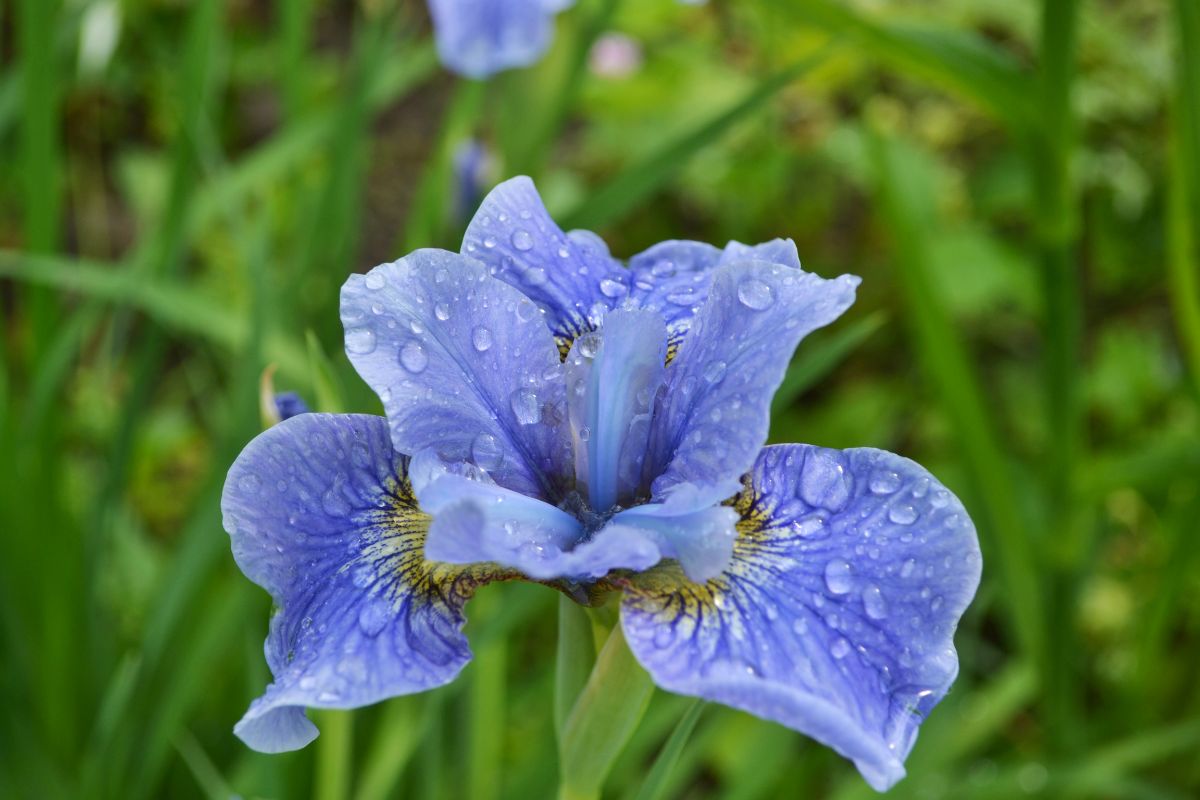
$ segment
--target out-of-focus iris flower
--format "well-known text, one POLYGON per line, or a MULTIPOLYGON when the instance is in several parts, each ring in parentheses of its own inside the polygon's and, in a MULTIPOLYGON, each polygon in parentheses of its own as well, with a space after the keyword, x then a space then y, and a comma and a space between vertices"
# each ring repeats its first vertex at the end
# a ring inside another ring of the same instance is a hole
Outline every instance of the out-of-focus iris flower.
POLYGON ((281 421, 289 419, 300 414, 310 413, 310 410, 306 402, 295 392, 282 392, 275 395, 273 399, 275 409, 281 421))
POLYGON ((302 414, 272 427, 248 445, 230 470, 223 498, 224 518, 240 568, 277 601, 265 652, 276 679, 237 725, 236 732, 256 750, 279 751, 302 747, 317 735, 303 707, 348 708, 449 683, 471 657, 462 629, 464 604, 482 583, 519 578, 541 581, 581 600, 621 589, 621 626, 634 654, 661 688, 734 706, 806 733, 853 760, 871 785, 883 790, 900 778, 920 722, 948 690, 959 668, 951 636, 978 583, 981 561, 974 528, 958 500, 918 464, 875 449, 834 450, 799 444, 765 447, 771 401, 800 338, 835 319, 853 303, 857 277, 826 280, 802 270, 792 241, 718 247, 687 241, 665 241, 621 264, 594 233, 561 231, 547 213, 531 181, 517 177, 492 190, 469 226, 460 253, 425 249, 347 280, 340 299, 347 354, 382 400, 387 416, 302 414))
MULTIPOLYGON (((438 51, 441 60, 447 67, 464 76, 481 79, 503 70, 531 65, 543 56, 552 38, 555 14, 575 5, 575 0, 429 0, 438 51)), ((696 6, 705 0, 679 0, 696 6)))

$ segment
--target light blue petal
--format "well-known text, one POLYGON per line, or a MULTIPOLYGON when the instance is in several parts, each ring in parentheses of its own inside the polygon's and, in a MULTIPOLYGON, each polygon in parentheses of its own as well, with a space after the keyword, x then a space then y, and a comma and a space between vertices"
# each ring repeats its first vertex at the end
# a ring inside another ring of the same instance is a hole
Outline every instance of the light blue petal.
POLYGON ((799 444, 764 448, 735 507, 741 516, 732 565, 719 577, 701 585, 664 566, 635 580, 622 603, 622 625, 633 652, 661 688, 730 705, 806 733, 853 760, 871 785, 882 792, 901 778, 920 723, 947 691, 959 669, 952 638, 959 619, 977 589, 982 562, 974 527, 959 501, 918 464, 876 449, 828 450, 799 444))
POLYGON ((732 241, 722 250, 707 244, 691 241, 664 241, 629 259, 629 268, 633 278, 632 299, 638 307, 655 310, 664 315, 667 322, 669 338, 669 353, 672 358, 691 324, 692 319, 706 301, 715 268, 741 260, 759 260, 799 269, 800 264, 796 247, 791 240, 778 239, 761 245, 749 246, 732 241))
POLYGON ((471 461, 486 470, 498 484, 530 496, 557 498, 570 472, 571 455, 559 354, 537 307, 515 289, 488 276, 483 264, 460 255, 437 250, 419 250, 402 259, 348 279, 342 290, 341 314, 346 330, 346 351, 358 372, 383 400, 396 450, 409 455, 431 448, 448 461, 471 461))
POLYGON ((739 261, 715 268, 708 299, 696 315, 675 359, 668 365, 666 390, 660 394, 653 418, 647 460, 647 475, 654 478, 652 488, 656 499, 681 483, 701 487, 725 486, 749 470, 768 434, 770 403, 799 341, 812 330, 832 322, 852 304, 859 278, 847 275, 829 281, 790 266, 758 261, 739 261))
POLYGON ((605 528, 588 540, 579 519, 549 504, 509 491, 488 481, 485 475, 455 466, 438 468, 426 454, 419 454, 413 472, 421 476, 415 487, 422 507, 433 516, 425 551, 428 559, 460 564, 491 562, 520 571, 524 575, 537 580, 565 579, 588 581, 601 577, 615 569, 645 570, 662 558, 656 538, 645 531, 626 527, 605 528))
POLYGON ((545 310, 548 323, 564 355, 575 337, 598 327, 603 314, 627 297, 629 290, 629 273, 612 258, 601 240, 586 232, 564 233, 551 218, 530 178, 521 176, 501 183, 485 198, 464 236, 462 253, 485 263, 491 274, 515 287, 545 310))
POLYGON ((604 513, 619 503, 628 505, 640 491, 652 402, 663 381, 667 333, 662 317, 653 311, 619 310, 608 313, 600 330, 577 338, 565 362, 569 413, 574 441, 576 486, 595 512, 604 513))
POLYGON ((683 493, 676 491, 667 502, 640 505, 620 512, 612 518, 611 524, 632 527, 652 536, 664 557, 676 559, 689 579, 695 581, 704 581, 717 576, 728 567, 732 556, 736 531, 737 513, 729 506, 711 505, 692 508, 677 501, 683 493))
POLYGON ((484 78, 505 69, 527 66, 540 59, 548 47, 553 31, 553 14, 571 4, 563 0, 430 0, 429 4, 434 26, 439 57, 447 67, 467 77, 484 78))
POLYGON ((301 414, 269 428, 245 448, 229 471, 222 499, 224 526, 230 535, 234 557, 246 576, 270 592, 277 606, 264 650, 275 680, 234 729, 249 746, 270 753, 301 748, 318 734, 304 715, 303 707, 352 708, 452 681, 471 656, 462 632, 464 604, 480 583, 500 576, 496 572, 428 564, 422 555, 428 518, 416 506, 408 486, 405 460, 392 451, 386 422, 380 416, 301 414))

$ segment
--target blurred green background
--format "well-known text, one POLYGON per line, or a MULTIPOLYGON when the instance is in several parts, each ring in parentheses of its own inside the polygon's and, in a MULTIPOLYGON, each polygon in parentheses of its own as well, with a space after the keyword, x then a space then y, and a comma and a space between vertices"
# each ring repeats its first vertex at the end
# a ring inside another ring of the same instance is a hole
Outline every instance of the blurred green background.
MULTIPOLYGON (((986 557, 983 585, 957 636, 963 671, 953 691, 925 725, 895 797, 1186 798, 1200 796, 1200 391, 1200 260, 1200 4, 1192 0, 780 0, 681 6, 671 0, 585 0, 559 18, 554 49, 540 65, 480 84, 455 79, 436 65, 424 3, 368 0, 3 0, 0 28, 0 798, 550 798, 557 771, 552 715, 556 595, 536 585, 491 586, 470 607, 475 660, 453 686, 356 712, 318 714, 324 737, 302 752, 270 757, 247 751, 230 728, 269 679, 262 653, 270 600, 235 569, 217 504, 228 464, 260 427, 259 376, 275 363, 275 383, 326 410, 381 410, 342 355, 337 290, 347 275, 425 245, 456 249, 470 204, 454 165, 468 139, 486 148, 482 189, 511 174, 531 173, 559 221, 600 231, 622 258, 664 238, 754 242, 790 235, 810 271, 864 276, 857 306, 803 344, 776 404, 772 440, 889 448, 922 462, 963 497, 977 524, 986 557), (637 58, 589 58, 598 36, 603 50, 637 58)), ((681 798, 871 797, 852 766, 812 740, 737 712, 706 706, 664 794, 681 798)), ((606 797, 632 798, 688 703, 660 692, 613 773, 606 797)))

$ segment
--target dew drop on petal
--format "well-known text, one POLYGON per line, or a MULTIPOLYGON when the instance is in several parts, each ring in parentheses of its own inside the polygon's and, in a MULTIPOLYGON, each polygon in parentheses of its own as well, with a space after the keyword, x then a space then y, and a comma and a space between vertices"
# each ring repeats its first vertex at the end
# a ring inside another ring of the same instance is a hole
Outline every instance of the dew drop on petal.
POLYGON ((707 366, 703 374, 705 381, 711 384, 720 381, 726 372, 727 366, 725 362, 717 360, 711 363, 707 366))
POLYGON ((870 618, 878 620, 886 618, 888 611, 886 602, 879 587, 873 584, 866 587, 863 591, 862 597, 865 611, 870 618))
POLYGON ((825 581, 829 591, 835 594, 844 594, 850 591, 853 585, 851 574, 851 565, 844 560, 834 559, 827 564, 825 570, 825 581))
POLYGON ((360 610, 358 617, 358 623, 363 632, 369 636, 376 636, 381 632, 388 622, 390 614, 387 604, 382 599, 373 599, 366 602, 360 610))
POLYGON ((884 469, 875 472, 870 479, 869 487, 871 491, 877 494, 884 495, 894 493, 900 486, 900 478, 898 474, 893 471, 884 469))
POLYGON ((617 298, 626 294, 628 290, 626 286, 620 282, 609 278, 606 278, 600 281, 600 290, 606 297, 613 298, 617 298))
POLYGON ((402 347, 400 355, 400 361, 402 366, 411 373, 418 374, 424 371, 428 365, 429 358, 423 346, 419 343, 411 340, 402 347))
POLYGON ((444 303, 439 303, 435 305, 434 311, 435 315, 438 320, 445 321, 450 318, 450 310, 448 305, 444 303))
POLYGON ((909 525, 916 521, 918 514, 912 505, 905 504, 899 504, 891 507, 887 516, 892 523, 903 525, 909 525))
POLYGON ((345 335, 345 348, 349 353, 359 355, 366 355, 372 353, 376 347, 376 338, 374 332, 368 328, 355 328, 347 331, 345 335))
POLYGON ((479 352, 486 352, 492 345, 494 340, 493 335, 490 329, 481 325, 475 327, 472 332, 472 343, 475 349, 479 352))
POLYGON ((366 274, 364 281, 366 287, 371 290, 375 291, 383 288, 386 282, 386 279, 380 270, 373 270, 366 274))
POLYGON ((746 307, 758 311, 764 310, 770 307, 775 301, 775 290, 768 284, 756 278, 745 278, 739 285, 737 291, 739 299, 746 307))
POLYGON ((503 451, 496 437, 487 433, 481 433, 473 439, 471 446, 471 457, 475 464, 482 469, 489 471, 497 469, 501 466, 504 458, 503 451))
POLYGON ((261 487, 261 481, 259 477, 253 474, 249 474, 242 477, 238 483, 240 489, 248 493, 253 493, 258 491, 261 487))
POLYGON ((527 284, 531 286, 540 286, 547 282, 547 274, 545 270, 539 267, 534 267, 527 270, 524 274, 524 279, 527 284))
POLYGON ((830 654, 836 659, 841 659, 848 655, 852 649, 850 643, 843 637, 838 637, 830 647, 830 654))
POLYGON ((537 423, 540 418, 537 395, 532 390, 523 388, 513 392, 510 398, 510 404, 513 412, 520 424, 527 425, 537 423))
POLYGON ((514 231, 511 237, 511 241, 514 248, 520 251, 529 251, 533 246, 533 239, 530 233, 522 228, 514 231))

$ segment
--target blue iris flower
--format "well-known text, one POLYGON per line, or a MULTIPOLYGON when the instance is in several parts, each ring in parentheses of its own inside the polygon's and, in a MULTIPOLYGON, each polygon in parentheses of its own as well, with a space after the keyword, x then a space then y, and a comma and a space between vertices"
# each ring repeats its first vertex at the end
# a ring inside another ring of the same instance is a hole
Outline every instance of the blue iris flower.
POLYGON ((766 446, 770 401, 801 338, 841 315, 853 303, 857 277, 824 279, 802 270, 792 241, 718 247, 687 241, 665 241, 621 264, 592 232, 559 230, 527 177, 494 188, 470 224, 460 253, 424 249, 347 280, 340 297, 346 352, 383 403, 387 416, 301 414, 270 428, 247 446, 230 470, 221 505, 237 563, 277 601, 265 653, 276 679, 235 728, 256 749, 271 752, 299 748, 317 735, 303 708, 350 708, 448 683, 470 659, 462 609, 475 590, 489 581, 520 578, 545 582, 577 598, 604 589, 622 589, 621 624, 632 652, 661 688, 726 704, 805 732, 853 760, 871 785, 883 790, 900 778, 920 722, 947 691, 959 668, 951 636, 979 581, 981 561, 974 527, 959 501, 920 465, 874 448, 835 450, 799 444, 766 446))
MULTIPOLYGON (((574 5, 575 0, 429 0, 429 8, 433 19, 437 48, 441 60, 447 67, 464 76, 481 79, 503 70, 531 65, 542 57, 551 42, 555 14, 574 5)), ((697 4, 704 0, 680 0, 690 4, 697 4)))

